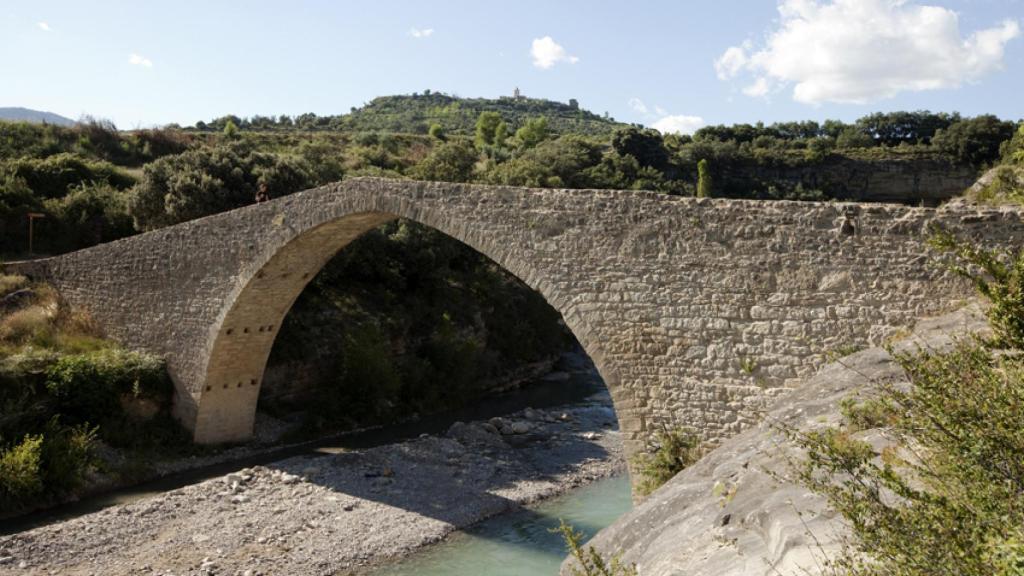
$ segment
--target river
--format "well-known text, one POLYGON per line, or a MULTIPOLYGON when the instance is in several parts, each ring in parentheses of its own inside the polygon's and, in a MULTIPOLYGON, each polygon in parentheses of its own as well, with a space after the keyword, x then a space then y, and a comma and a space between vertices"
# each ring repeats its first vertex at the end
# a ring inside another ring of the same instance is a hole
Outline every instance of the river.
POLYGON ((597 531, 609 525, 631 507, 630 483, 627 475, 621 475, 596 482, 526 509, 490 518, 464 531, 457 532, 441 543, 428 548, 402 561, 367 574, 374 576, 553 576, 558 574, 559 567, 567 552, 561 535, 551 531, 559 526, 559 520, 563 519, 588 539, 597 531))

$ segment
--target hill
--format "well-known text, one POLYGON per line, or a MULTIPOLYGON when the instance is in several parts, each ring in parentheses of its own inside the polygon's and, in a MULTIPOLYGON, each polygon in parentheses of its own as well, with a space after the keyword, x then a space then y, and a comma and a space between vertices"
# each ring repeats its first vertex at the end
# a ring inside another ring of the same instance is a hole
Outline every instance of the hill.
POLYGON ((513 131, 531 118, 543 116, 547 118, 549 130, 555 135, 572 134, 603 136, 608 135, 617 128, 628 125, 581 108, 575 100, 565 103, 543 99, 503 97, 495 99, 481 98, 464 98, 436 92, 426 92, 422 94, 383 96, 375 98, 363 107, 351 109, 349 114, 326 116, 303 114, 293 118, 256 116, 249 118, 226 116, 207 122, 198 122, 195 127, 200 130, 221 131, 229 119, 241 130, 283 130, 294 129, 320 131, 376 132, 415 134, 426 134, 432 125, 439 124, 446 133, 469 135, 474 133, 477 119, 483 111, 498 112, 513 131))
POLYGON ((36 123, 44 123, 65 126, 73 126, 76 122, 68 118, 51 112, 34 110, 21 107, 0 107, 0 120, 17 121, 24 121, 36 123))
POLYGON ((608 134, 618 127, 626 126, 609 117, 599 115, 581 108, 574 99, 569 104, 544 99, 503 97, 498 99, 476 98, 460 98, 441 93, 420 94, 378 97, 366 105, 343 117, 342 126, 354 131, 369 131, 374 130, 395 132, 426 133, 432 124, 438 124, 449 133, 472 134, 478 117, 483 112, 498 112, 511 128, 522 126, 528 118, 545 116, 551 130, 556 133, 570 133, 590 135, 608 134))

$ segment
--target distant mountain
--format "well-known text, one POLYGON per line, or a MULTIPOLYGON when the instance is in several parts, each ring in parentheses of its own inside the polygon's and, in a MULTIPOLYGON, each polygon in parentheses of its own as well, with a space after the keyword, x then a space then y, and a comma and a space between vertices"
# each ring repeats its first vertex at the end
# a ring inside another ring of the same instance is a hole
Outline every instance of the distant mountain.
POLYGON ((0 107, 0 120, 17 121, 23 121, 37 123, 44 123, 65 126, 75 125, 75 121, 60 115, 50 112, 34 110, 20 107, 0 107))
POLYGON ((423 94, 380 96, 360 108, 353 108, 349 114, 321 116, 313 114, 302 114, 293 118, 283 117, 254 116, 250 118, 227 116, 196 124, 197 129, 205 131, 222 131, 229 120, 241 130, 291 130, 404 133, 409 134, 426 134, 432 125, 438 124, 448 134, 472 135, 481 112, 490 111, 499 113, 508 126, 510 134, 523 125, 528 119, 542 116, 547 119, 549 130, 556 134, 606 135, 624 124, 581 108, 575 100, 565 103, 542 99, 521 97, 481 98, 463 98, 436 92, 427 92, 423 94))

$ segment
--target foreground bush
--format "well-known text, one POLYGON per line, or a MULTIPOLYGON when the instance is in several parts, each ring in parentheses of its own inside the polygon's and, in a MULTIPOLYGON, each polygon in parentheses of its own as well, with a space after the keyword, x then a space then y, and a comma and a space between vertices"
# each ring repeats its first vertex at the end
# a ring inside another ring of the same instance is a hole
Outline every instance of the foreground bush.
POLYGON ((638 572, 635 565, 623 565, 618 555, 606 560, 593 546, 585 547, 581 544, 583 534, 575 531, 573 527, 560 520, 560 525, 557 531, 561 533, 571 556, 577 562, 570 567, 570 575, 575 576, 637 576, 638 572))
POLYGON ((860 404, 846 403, 843 426, 796 436, 808 455, 798 469, 800 480, 820 494, 847 520, 853 536, 842 555, 831 564, 836 573, 860 575, 935 576, 1007 576, 1024 574, 1024 358, 1021 346, 1021 254, 989 252, 941 238, 938 245, 954 250, 960 259, 960 271, 974 280, 982 293, 993 301, 988 315, 997 338, 962 342, 949 352, 922 351, 895 356, 907 375, 911 386, 880 382, 875 396, 860 404), (879 453, 858 434, 862 429, 878 427, 893 443, 879 453))
POLYGON ((94 453, 96 437, 95 430, 86 426, 69 427, 61 425, 55 416, 39 434, 26 435, 19 441, 4 449, 0 437, 0 512, 12 511, 26 508, 37 502, 64 496, 79 488, 95 463, 94 453))
POLYGON ((650 454, 639 454, 634 463, 634 473, 639 474, 639 480, 636 484, 637 495, 645 496, 654 491, 698 459, 700 455, 699 444, 697 437, 688 431, 680 429, 674 430, 664 430, 658 433, 655 440, 655 449, 650 454))

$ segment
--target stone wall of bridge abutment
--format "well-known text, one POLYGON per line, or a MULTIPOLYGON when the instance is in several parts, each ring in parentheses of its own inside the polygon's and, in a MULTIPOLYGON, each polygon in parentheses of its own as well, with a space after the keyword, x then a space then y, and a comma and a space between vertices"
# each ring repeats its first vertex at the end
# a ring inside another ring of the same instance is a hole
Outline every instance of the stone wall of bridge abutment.
POLYGON ((832 352, 878 343, 918 318, 957 305, 971 288, 935 262, 925 243, 931 227, 937 225, 987 245, 1021 245, 1024 229, 1019 211, 993 208, 926 209, 894 205, 694 199, 631 191, 529 189, 357 178, 50 259, 7 266, 51 282, 71 304, 89 311, 106 331, 126 344, 164 355, 177 388, 177 414, 202 442, 237 441, 250 436, 265 361, 284 315, 302 289, 331 256, 364 231, 395 217, 409 218, 435 228, 475 248, 540 292, 562 316, 595 362, 610 389, 629 450, 637 450, 662 427, 689 426, 713 443, 755 422, 765 404, 811 374, 832 352))

